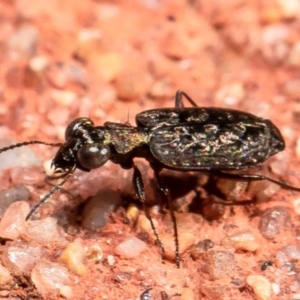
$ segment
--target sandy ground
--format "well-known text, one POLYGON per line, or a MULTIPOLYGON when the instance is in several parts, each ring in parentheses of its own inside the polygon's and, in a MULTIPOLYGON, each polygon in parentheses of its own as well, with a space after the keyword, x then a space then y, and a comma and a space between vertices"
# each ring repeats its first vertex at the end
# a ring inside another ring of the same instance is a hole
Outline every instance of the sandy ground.
MULTIPOLYGON (((65 128, 76 117, 89 117, 99 126, 108 121, 135 124, 135 115, 147 109, 173 107, 176 90, 182 89, 200 106, 222 107, 242 110, 270 120, 280 129, 286 143, 286 149, 268 160, 263 167, 248 172, 262 173, 294 186, 300 186, 300 2, 296 0, 231 1, 170 1, 148 0, 131 1, 23 0, 8 1, 2 0, 0 4, 0 128, 1 148, 8 143, 37 140, 55 143, 64 142, 65 128)), ((226 299, 300 299, 300 281, 299 266, 300 252, 299 235, 300 193, 282 189, 265 182, 250 186, 226 180, 210 180, 208 176, 195 173, 165 172, 164 177, 170 188, 179 230, 180 268, 174 263, 174 243, 172 223, 164 197, 156 190, 152 172, 144 161, 137 160, 145 180, 146 196, 159 235, 166 250, 167 258, 163 260, 141 206, 134 197, 131 182, 132 173, 110 162, 91 173, 77 172, 64 187, 40 208, 31 221, 23 223, 30 206, 53 187, 43 180, 57 148, 36 144, 28 154, 26 147, 9 159, 0 153, 2 198, 0 231, 1 241, 1 259, 0 298, 7 299, 140 299, 171 300, 226 299), (214 200, 235 202, 246 199, 254 200, 249 205, 223 206, 214 200), (21 197, 6 195, 10 188, 21 197), (6 201, 14 202, 9 208, 6 201)))

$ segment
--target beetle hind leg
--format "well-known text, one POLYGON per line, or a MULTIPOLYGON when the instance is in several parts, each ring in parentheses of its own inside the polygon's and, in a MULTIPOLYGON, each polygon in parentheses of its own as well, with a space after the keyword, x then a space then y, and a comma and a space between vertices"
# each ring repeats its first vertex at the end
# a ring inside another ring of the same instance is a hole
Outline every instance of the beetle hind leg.
POLYGON ((300 192, 300 188, 295 187, 287 184, 283 182, 273 179, 265 175, 255 174, 238 174, 228 173, 221 171, 213 171, 213 174, 221 178, 230 179, 228 180, 248 181, 257 181, 266 180, 275 184, 279 185, 281 188, 298 192, 300 192))
POLYGON ((190 104, 194 107, 198 107, 198 106, 191 98, 188 94, 180 90, 179 89, 176 93, 175 98, 175 108, 184 108, 183 97, 184 96, 190 104))

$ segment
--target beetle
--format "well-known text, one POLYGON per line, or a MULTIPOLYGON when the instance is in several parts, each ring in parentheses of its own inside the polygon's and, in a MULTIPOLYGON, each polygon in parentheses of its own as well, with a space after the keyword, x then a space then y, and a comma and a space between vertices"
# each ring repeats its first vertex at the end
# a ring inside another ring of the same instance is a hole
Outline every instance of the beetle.
POLYGON ((160 175, 161 169, 168 169, 180 171, 200 171, 209 172, 214 175, 232 180, 248 181, 261 180, 267 180, 287 189, 300 192, 300 188, 294 187, 264 175, 254 174, 233 174, 226 171, 246 169, 252 166, 260 165, 273 155, 284 150, 285 144, 279 129, 269 120, 261 118, 249 113, 231 109, 211 107, 199 107, 185 92, 178 90, 175 97, 175 107, 146 110, 136 115, 136 127, 126 123, 105 122, 102 126, 97 126, 88 118, 77 118, 68 125, 66 129, 64 143, 48 143, 40 141, 28 141, 0 149, 0 153, 14 148, 32 144, 41 144, 60 147, 52 161, 55 172, 62 181, 51 189, 39 202, 34 205, 26 218, 27 221, 37 209, 41 205, 50 197, 59 190, 72 175, 76 169, 88 172, 102 166, 109 160, 119 165, 125 169, 133 169, 133 188, 138 198, 143 204, 146 216, 149 220, 158 244, 164 253, 164 248, 160 240, 145 203, 146 199, 142 175, 140 171, 134 162, 134 158, 139 157, 146 159, 153 170, 158 187, 167 198, 174 230, 176 263, 179 267, 179 247, 177 226, 172 204, 169 188, 163 181, 160 175), (193 107, 184 107, 183 96, 190 103, 193 107))

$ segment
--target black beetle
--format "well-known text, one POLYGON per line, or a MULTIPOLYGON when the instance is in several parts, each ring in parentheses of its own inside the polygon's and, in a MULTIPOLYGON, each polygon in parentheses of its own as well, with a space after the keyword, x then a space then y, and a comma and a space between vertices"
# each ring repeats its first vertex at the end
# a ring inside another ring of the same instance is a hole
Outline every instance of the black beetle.
POLYGON ((163 252, 163 246, 157 234, 153 223, 145 204, 145 196, 142 175, 132 159, 139 157, 146 159, 149 163, 154 172, 158 187, 167 197, 174 228, 176 262, 179 267, 178 235, 176 221, 170 197, 169 189, 163 182, 159 174, 163 168, 182 171, 208 171, 215 175, 233 180, 268 180, 286 189, 300 191, 300 189, 263 175, 253 174, 232 174, 225 171, 244 169, 262 164, 271 156, 283 150, 286 146, 279 130, 271 121, 260 118, 252 114, 236 110, 210 107, 197 107, 196 103, 184 92, 179 90, 175 95, 175 108, 162 108, 143 111, 136 116, 136 127, 126 123, 117 123, 107 122, 102 126, 95 126, 89 118, 78 118, 71 122, 66 129, 64 144, 47 143, 39 141, 31 141, 17 144, 0 149, 0 153, 14 148, 32 144, 42 144, 60 147, 52 162, 55 172, 63 180, 38 202, 31 210, 26 219, 29 219, 39 206, 62 187, 76 169, 87 171, 100 167, 110 160, 125 169, 133 169, 133 185, 136 195, 144 205, 146 215, 150 221, 153 231, 163 252), (184 107, 183 95, 193 107, 184 107))

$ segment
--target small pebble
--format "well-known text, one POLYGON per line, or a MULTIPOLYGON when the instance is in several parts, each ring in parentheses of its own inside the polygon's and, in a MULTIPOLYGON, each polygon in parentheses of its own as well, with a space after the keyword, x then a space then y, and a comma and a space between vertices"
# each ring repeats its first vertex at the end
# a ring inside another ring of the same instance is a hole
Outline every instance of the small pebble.
POLYGON ((28 200, 31 194, 29 190, 26 186, 22 185, 18 185, 14 187, 13 188, 1 191, 0 192, 0 216, 2 216, 10 204, 14 202, 20 201, 24 201, 28 200))
MULTIPOLYGON (((1 153, 0 167, 0 171, 1 170, 12 168, 17 166, 20 167, 24 167, 39 166, 41 163, 40 158, 37 156, 35 154, 29 147, 19 147, 21 148, 17 148, 1 153)), ((0 142, 0 148, 1 148, 15 144, 15 142, 11 140, 3 140, 1 141, 0 142)))
MULTIPOLYGON (((164 233, 166 234, 160 234, 159 236, 161 240, 164 247, 165 251, 162 256, 172 261, 174 261, 176 257, 175 256, 175 247, 174 234, 170 234, 164 233)), ((195 240, 195 236, 193 233, 181 231, 179 235, 178 234, 179 244, 179 252, 180 254, 184 253, 190 248, 194 245, 195 240)))
POLYGON ((234 107, 238 105, 243 99, 245 96, 245 89, 241 82, 237 81, 226 85, 221 88, 221 89, 217 91, 216 96, 216 100, 218 104, 218 105, 223 106, 225 105, 230 107, 230 106, 234 107))
POLYGON ((11 204, 5 212, 2 219, 0 223, 0 236, 3 238, 7 238, 12 240, 16 239, 26 231, 25 228, 25 219, 28 214, 30 210, 29 204, 26 202, 22 201, 18 201, 11 204))
POLYGON ((136 218, 137 220, 139 214, 139 210, 137 206, 134 204, 130 204, 126 212, 126 217, 131 221, 136 221, 136 218))
POLYGON ((252 252, 256 251, 259 247, 261 245, 259 236, 258 232, 252 231, 254 230, 244 230, 231 235, 226 237, 221 240, 221 245, 229 245, 235 248, 235 249, 239 249, 252 252))
POLYGON ((57 90, 59 96, 58 98, 54 97, 56 102, 57 103, 63 106, 68 107, 73 103, 72 100, 76 100, 77 96, 74 92, 65 90, 69 86, 76 85, 80 87, 86 87, 88 83, 88 78, 87 74, 86 69, 78 64, 71 63, 67 63, 56 61, 51 64, 47 69, 47 78, 50 84, 55 87, 62 90, 57 90), (59 95, 63 95, 61 98, 59 95))
POLYGON ((74 299, 74 295, 71 287, 66 285, 66 286, 61 287, 59 290, 60 295, 67 299, 74 299))
POLYGON ((34 71, 35 72, 39 72, 44 71, 47 66, 49 62, 49 60, 47 56, 45 56, 39 55, 41 56, 36 56, 31 59, 30 58, 29 65, 30 69, 34 71))
POLYGON ((98 50, 100 42, 101 44, 101 39, 103 34, 101 30, 99 29, 82 29, 78 32, 77 39, 77 43, 74 55, 77 58, 81 61, 88 61, 93 54, 98 50))
POLYGON ((222 286, 220 283, 213 282, 207 281, 200 285, 200 293, 205 295, 207 299, 218 300, 224 300, 224 295, 225 295, 228 288, 228 286, 223 284, 222 286))
MULTIPOLYGON (((296 155, 298 160, 300 160, 300 136, 299 136, 296 143, 296 150, 295 148, 296 155)), ((300 96, 300 90, 299 92, 299 98, 300 96)))
POLYGON ((105 53, 93 53, 89 58, 90 63, 93 67, 93 72, 99 76, 99 78, 108 83, 112 81, 117 79, 120 74, 122 67, 122 59, 123 59, 119 53, 113 52, 107 52, 105 53))
MULTIPOLYGON (((154 235, 153 230, 151 226, 151 224, 147 217, 144 215, 140 215, 139 214, 138 219, 136 224, 137 230, 141 230, 146 232, 151 236, 154 238, 155 238, 154 235)), ((156 219, 152 219, 155 229, 156 227, 157 229, 158 223, 156 219)))
POLYGON ((12 277, 8 268, 6 268, 0 264, 0 289, 2 285, 3 286, 7 284, 12 284, 13 282, 13 277, 12 277))
POLYGON ((246 192, 252 195, 256 202, 257 203, 267 202, 271 197, 279 191, 281 187, 277 184, 270 182, 269 183, 267 180, 257 181, 250 182, 246 192))
POLYGON ((272 299, 272 286, 270 282, 265 276, 259 275, 249 275, 246 280, 247 282, 252 288, 258 300, 267 300, 272 299))
POLYGON ((298 282, 297 281, 293 281, 289 284, 289 288, 292 293, 297 293, 295 292, 299 291, 300 286, 298 282))
POLYGON ((288 245, 284 247, 280 250, 280 251, 286 254, 289 258, 293 260, 296 259, 294 260, 299 260, 300 258, 300 245, 288 245))
POLYGON ((117 78, 115 82, 116 89, 118 97, 122 100, 127 101, 135 101, 145 94, 149 88, 151 84, 151 79, 150 75, 145 71, 140 70, 135 72, 128 70, 127 72, 123 71, 117 78))
POLYGON ((82 224, 85 228, 94 229, 98 229, 103 227, 108 223, 109 214, 118 208, 121 204, 121 197, 119 193, 114 190, 106 189, 102 189, 93 197, 86 203, 83 212, 83 217, 82 224))
POLYGON ((214 243, 209 239, 205 239, 205 240, 199 242, 195 245, 192 247, 191 252, 190 252, 193 259, 196 260, 200 258, 201 258, 202 254, 203 253, 210 249, 214 247, 214 243))
POLYGON ((300 16, 299 11, 300 13, 300 2, 297 0, 277 0, 276 2, 278 3, 281 10, 281 12, 284 18, 289 19, 299 18, 300 16))
POLYGON ((283 237, 285 231, 290 230, 291 230, 292 226, 292 221, 290 213, 288 209, 284 207, 273 207, 266 210, 265 210, 260 219, 259 225, 259 229, 263 237, 264 237, 269 240, 273 240, 277 238, 278 238, 282 239, 282 235, 283 237))
POLYGON ((280 289, 280 285, 276 283, 272 283, 272 291, 274 295, 279 295, 281 290, 280 289))
POLYGON ((27 59, 32 57, 37 54, 37 50, 39 37, 39 33, 38 29, 34 26, 24 22, 22 26, 21 26, 11 34, 9 39, 7 42, 8 46, 10 49, 10 56, 15 60, 23 59, 27 59))
POLYGON ((47 118, 50 122, 52 124, 56 126, 65 126, 65 124, 67 124, 70 118, 70 110, 67 108, 66 108, 59 106, 54 106, 47 114, 47 118))
MULTIPOLYGON (((287 153, 283 151, 276 154, 270 162, 268 166, 273 174, 279 177, 285 176, 286 175, 289 161, 288 159, 288 155, 287 153)), ((283 103, 286 101, 284 97, 283 102, 283 103)))
POLYGON ((162 80, 157 80, 159 81, 154 82, 152 86, 150 87, 149 92, 150 97, 155 98, 161 98, 165 97, 165 96, 170 94, 170 86, 166 81, 162 80))
POLYGON ((75 92, 66 90, 61 91, 63 90, 52 89, 51 92, 51 98, 55 103, 59 104, 60 108, 62 108, 61 106, 65 107, 66 108, 70 107, 71 105, 74 101, 78 101, 78 96, 75 92))
POLYGON ((34 265, 37 260, 41 258, 42 254, 42 246, 37 246, 31 245, 25 242, 12 242, 5 246, 3 252, 2 260, 4 265, 9 268, 13 270, 24 272, 28 272, 34 265))
POLYGON ((276 257, 276 266, 278 267, 282 267, 288 262, 288 258, 286 254, 279 250, 278 252, 277 250, 276 257))
POLYGON ((269 62, 274 64, 278 64, 283 62, 287 58, 289 49, 288 48, 288 38, 289 30, 287 25, 278 23, 279 24, 273 24, 263 27, 262 36, 262 52, 265 59, 269 62))
MULTIPOLYGON (((119 181, 115 179, 117 178, 118 172, 121 168, 115 165, 111 165, 109 161, 105 165, 100 168, 92 170, 91 172, 77 172, 76 177, 79 183, 75 187, 82 198, 86 199, 90 197, 94 197, 99 191, 100 187, 99 184, 99 180, 101 177, 101 190, 106 190, 106 189, 115 191, 118 189, 119 181)), ((101 199, 104 200, 106 199, 101 199)))
POLYGON ((45 295, 51 292, 56 291, 60 291, 61 288, 70 284, 69 274, 67 268, 61 265, 62 264, 54 263, 43 259, 38 261, 33 269, 31 273, 31 279, 40 294, 45 295))
POLYGON ((85 248, 85 254, 87 261, 91 262, 95 262, 96 263, 100 262, 103 256, 103 252, 101 246, 97 244, 95 244, 91 246, 85 248))
POLYGON ((112 266, 113 265, 115 264, 115 257, 112 255, 108 255, 107 258, 108 265, 112 266))
POLYGON ((183 290, 181 292, 180 300, 195 300, 195 296, 193 291, 192 290, 192 289, 187 288, 183 288, 183 290))
POLYGON ((165 291, 161 291, 160 295, 161 293, 161 300, 169 300, 169 296, 168 295, 165 291))
POLYGON ((225 197, 226 195, 226 199, 232 201, 239 200, 241 196, 245 191, 249 183, 245 181, 236 181, 230 180, 223 178, 219 178, 216 185, 218 189, 225 197))
POLYGON ((117 282, 121 283, 125 281, 128 281, 132 279, 132 275, 130 273, 126 272, 119 272, 115 274, 114 278, 117 282))
POLYGON ((201 271, 209 275, 210 276, 210 280, 218 279, 230 276, 233 272, 236 266, 236 262, 235 261, 234 256, 231 252, 225 251, 217 251, 211 250, 202 254, 202 264, 201 271))
POLYGON ((117 94, 115 89, 111 84, 108 84, 101 86, 101 89, 93 100, 93 104, 94 104, 96 108, 94 112, 95 117, 102 118, 106 118, 107 115, 106 112, 113 108, 115 104, 115 102, 117 98, 117 94))
MULTIPOLYGON (((175 213, 179 234, 180 236, 181 232, 188 232, 194 234, 194 232, 197 232, 202 229, 205 222, 203 218, 203 217, 198 214, 189 212, 190 213, 175 213)), ((173 228, 173 223, 170 212, 168 212, 164 215, 163 219, 163 223, 165 227, 170 229, 173 228)))
POLYGON ((116 254, 122 256, 126 258, 131 259, 138 257, 142 252, 146 250, 147 246, 147 244, 135 237, 130 237, 126 239, 123 242, 116 246, 115 251, 116 254))
POLYGON ((13 184, 19 184, 32 185, 43 182, 45 177, 43 173, 41 171, 40 167, 34 166, 30 167, 25 167, 27 168, 21 167, 16 167, 11 169, 10 172, 10 176, 13 184))
MULTIPOLYGON (((204 47, 204 44, 208 42, 206 37, 210 37, 209 27, 206 28, 207 30, 205 39, 201 39, 200 34, 195 35, 191 35, 187 32, 183 26, 177 26, 171 31, 166 34, 164 39, 162 42, 162 47, 161 51, 167 56, 174 59, 182 59, 187 58, 199 52, 199 48, 204 47)), ((209 45, 205 45, 205 46, 209 47, 209 45)))
POLYGON ((299 286, 300 286, 300 274, 298 271, 296 275, 295 274, 295 279, 299 286))
POLYGON ((85 254, 86 256, 85 250, 81 242, 77 241, 74 241, 76 242, 69 243, 65 249, 63 251, 60 256, 60 259, 66 264, 69 269, 77 275, 81 276, 85 274, 86 274, 87 270, 85 264, 84 265, 85 259, 85 254))
POLYGON ((218 220, 223 217, 226 208, 225 205, 216 202, 220 202, 220 198, 214 195, 208 195, 210 196, 204 198, 201 204, 201 213, 206 220, 211 220, 209 221, 218 220))
POLYGON ((46 218, 39 220, 30 220, 26 222, 26 236, 35 241, 41 244, 48 245, 49 243, 53 243, 56 242, 61 244, 65 244, 66 242, 65 238, 62 234, 62 230, 61 232, 57 224, 57 219, 50 217, 46 217, 46 218))
MULTIPOLYGON (((289 97, 293 99, 297 99, 300 98, 300 79, 296 78, 298 79, 293 79, 287 80, 284 84, 283 89, 284 87, 284 93, 289 97)), ((297 102, 294 103, 295 110, 299 110, 297 103, 297 102)), ((296 147, 300 147, 300 145, 298 146, 298 143, 300 143, 299 138, 297 141, 297 145, 296 147)), ((300 153, 299 151, 299 156, 296 157, 299 158, 300 158, 300 153)), ((296 153, 297 155, 297 152, 296 153)))
POLYGON ((32 69, 31 65, 29 64, 24 67, 24 76, 23 83, 26 88, 34 89, 37 90, 42 88, 43 86, 43 72, 32 69))

